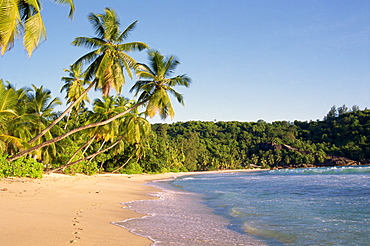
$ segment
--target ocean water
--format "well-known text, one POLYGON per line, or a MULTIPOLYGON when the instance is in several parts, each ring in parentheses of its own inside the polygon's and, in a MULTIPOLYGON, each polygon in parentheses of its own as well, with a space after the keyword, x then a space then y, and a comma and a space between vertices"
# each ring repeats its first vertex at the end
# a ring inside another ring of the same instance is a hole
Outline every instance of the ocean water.
POLYGON ((252 172, 218 173, 186 176, 175 179, 150 183, 148 184, 159 188, 163 191, 153 194, 160 199, 155 200, 130 202, 125 204, 128 208, 148 215, 142 218, 123 221, 118 224, 139 235, 147 237, 154 241, 153 245, 291 245, 370 245, 370 166, 358 166, 354 167, 340 167, 280 170, 252 172))

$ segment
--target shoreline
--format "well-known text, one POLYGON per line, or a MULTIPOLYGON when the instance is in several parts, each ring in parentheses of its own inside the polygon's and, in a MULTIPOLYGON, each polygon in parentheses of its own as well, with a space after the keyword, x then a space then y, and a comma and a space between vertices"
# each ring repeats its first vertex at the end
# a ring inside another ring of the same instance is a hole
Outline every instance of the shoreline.
POLYGON ((128 209, 123 209, 123 203, 138 200, 146 200, 157 199, 149 194, 155 192, 155 188, 143 184, 152 181, 190 175, 227 172, 246 172, 259 170, 246 170, 232 170, 201 172, 190 172, 155 174, 137 174, 133 175, 119 174, 100 174, 92 176, 79 175, 71 176, 60 174, 52 174, 46 175, 41 179, 15 178, 4 178, 0 180, 0 236, 4 245, 95 245, 123 245, 132 246, 149 245, 153 242, 147 238, 138 236, 128 230, 112 223, 132 218, 138 218, 145 216, 128 209))

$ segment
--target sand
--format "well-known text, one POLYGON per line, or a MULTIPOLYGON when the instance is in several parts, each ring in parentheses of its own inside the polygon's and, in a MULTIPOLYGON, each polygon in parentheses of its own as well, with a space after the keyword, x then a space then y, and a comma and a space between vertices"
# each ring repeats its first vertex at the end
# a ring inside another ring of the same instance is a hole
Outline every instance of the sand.
POLYGON ((122 209, 122 202, 155 198, 146 194, 155 191, 153 187, 141 185, 151 180, 168 178, 174 176, 172 173, 155 175, 104 175, 86 176, 82 175, 72 176, 57 174, 45 175, 43 179, 7 178, 0 180, 0 245, 30 245, 130 245, 135 246, 148 245, 152 243, 149 239, 137 236, 118 226, 111 224, 111 222, 120 221, 130 218, 143 216, 128 209, 122 209))
POLYGON ((147 175, 101 174, 93 176, 78 175, 70 176, 59 174, 44 175, 43 179, 11 178, 5 178, 0 181, 0 244, 9 246, 16 245, 38 246, 47 245, 121 245, 134 246, 149 245, 153 242, 148 239, 132 234, 127 230, 111 223, 142 216, 144 216, 125 208, 121 203, 135 200, 156 199, 148 193, 156 192, 155 188, 143 185, 151 180, 170 178, 176 176, 187 175, 196 173, 165 173, 167 174, 147 175))

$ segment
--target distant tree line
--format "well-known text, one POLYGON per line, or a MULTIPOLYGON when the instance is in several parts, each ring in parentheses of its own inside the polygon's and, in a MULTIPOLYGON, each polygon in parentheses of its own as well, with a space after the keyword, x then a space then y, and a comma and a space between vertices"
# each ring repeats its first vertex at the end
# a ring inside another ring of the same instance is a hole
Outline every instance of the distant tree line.
MULTIPOLYGON (((279 121, 268 123, 262 120, 255 122, 208 122, 198 121, 180 122, 169 124, 152 124, 152 133, 148 140, 148 148, 144 155, 137 159, 132 161, 128 168, 136 167, 137 172, 146 172, 187 171, 249 168, 255 166, 260 166, 264 168, 320 166, 324 165, 327 155, 332 155, 346 157, 363 164, 370 162, 370 110, 360 110, 356 105, 350 110, 344 106, 337 108, 333 107, 323 120, 305 122, 299 121, 290 122, 284 121, 279 121), (287 145, 293 148, 272 149, 266 150, 261 147, 261 143, 270 143, 287 145)), ((116 157, 103 163, 106 171, 112 171, 116 166, 117 161, 116 157)), ((128 155, 122 154, 118 163, 128 159, 128 155)))

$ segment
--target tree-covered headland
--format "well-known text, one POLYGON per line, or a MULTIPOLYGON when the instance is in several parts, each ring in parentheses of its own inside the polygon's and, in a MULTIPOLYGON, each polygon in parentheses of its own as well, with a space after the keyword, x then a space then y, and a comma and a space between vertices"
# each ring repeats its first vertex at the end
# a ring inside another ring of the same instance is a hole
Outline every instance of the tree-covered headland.
POLYGON ((207 170, 248 168, 258 166, 265 168, 289 168, 364 164, 370 162, 370 110, 359 110, 356 105, 350 110, 344 105, 337 109, 333 107, 325 118, 321 120, 306 122, 296 121, 292 122, 280 121, 269 123, 262 120, 255 122, 205 122, 199 121, 181 122, 170 124, 154 124, 152 128, 155 133, 156 146, 161 145, 162 155, 154 154, 146 159, 163 159, 156 163, 182 163, 181 169, 192 170, 207 170))
MULTIPOLYGON (((60 99, 52 96, 52 92, 43 86, 17 88, 10 82, 0 79, 0 176, 41 177, 43 173, 59 171, 70 174, 78 173, 93 174, 100 172, 127 173, 149 173, 248 168, 258 167, 267 168, 282 168, 361 164, 368 163, 370 158, 370 110, 361 110, 356 106, 349 109, 344 105, 338 108, 333 107, 322 121, 298 122, 280 121, 269 123, 262 120, 255 122, 209 122, 193 121, 151 125, 146 118, 158 115, 164 119, 168 117, 173 118, 175 114, 171 98, 184 105, 183 95, 176 90, 180 87, 188 87, 192 81, 185 75, 173 75, 180 61, 174 56, 166 56, 155 50, 151 50, 147 43, 127 40, 136 26, 137 20, 122 30, 117 13, 113 9, 107 8, 100 14, 91 13, 88 18, 95 33, 94 37, 79 36, 73 40, 72 45, 90 50, 64 70, 67 76, 61 78, 61 92, 65 93, 66 105, 62 113, 55 108, 63 103, 60 99), (128 78, 132 80, 136 77, 136 81, 130 90, 132 99, 121 94, 128 78), (148 55, 148 62, 136 61, 130 53, 146 51, 148 55), (101 91, 101 96, 93 99, 88 96, 91 90, 101 91)), ((46 34, 41 15, 40 1, 28 1, 15 0, 0 2, 0 41, 1 55, 11 50, 17 37, 22 36, 24 46, 30 57, 46 34)), ((69 4, 71 17, 75 10, 73 0, 56 2, 69 4)))

